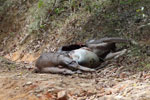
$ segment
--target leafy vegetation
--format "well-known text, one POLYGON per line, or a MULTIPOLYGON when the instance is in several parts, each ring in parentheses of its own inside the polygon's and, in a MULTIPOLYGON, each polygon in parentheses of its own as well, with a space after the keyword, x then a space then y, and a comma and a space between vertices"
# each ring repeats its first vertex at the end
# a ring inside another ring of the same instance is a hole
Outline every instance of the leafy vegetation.
POLYGON ((31 24, 29 26, 30 31, 29 32, 37 31, 41 29, 44 29, 45 26, 51 24, 49 23, 52 23, 47 21, 52 21, 57 19, 57 17, 61 16, 65 16, 65 14, 70 13, 71 16, 75 16, 73 15, 80 9, 82 9, 83 13, 85 11, 92 12, 97 9, 99 9, 100 5, 101 5, 100 0, 96 2, 93 3, 91 0, 82 0, 84 1, 73 0, 63 1, 59 0, 61 1, 53 0, 40 0, 37 2, 37 6, 35 6, 32 8, 30 8, 30 13, 28 14, 32 15, 30 19, 31 20, 31 24))

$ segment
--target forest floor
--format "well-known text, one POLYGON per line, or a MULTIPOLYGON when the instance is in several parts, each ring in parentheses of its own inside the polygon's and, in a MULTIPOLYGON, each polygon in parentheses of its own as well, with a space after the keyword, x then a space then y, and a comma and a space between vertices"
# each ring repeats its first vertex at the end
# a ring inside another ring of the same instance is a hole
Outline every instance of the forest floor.
POLYGON ((122 67, 124 66, 118 67, 113 66, 113 64, 109 64, 106 68, 98 70, 97 71, 93 73, 89 73, 79 74, 69 76, 53 74, 40 74, 32 73, 32 70, 20 67, 12 69, 2 67, 3 65, 0 66, 2 70, 0 70, 0 100, 150 100, 150 73, 149 71, 145 72, 146 71, 134 73, 122 70, 126 68, 122 67))

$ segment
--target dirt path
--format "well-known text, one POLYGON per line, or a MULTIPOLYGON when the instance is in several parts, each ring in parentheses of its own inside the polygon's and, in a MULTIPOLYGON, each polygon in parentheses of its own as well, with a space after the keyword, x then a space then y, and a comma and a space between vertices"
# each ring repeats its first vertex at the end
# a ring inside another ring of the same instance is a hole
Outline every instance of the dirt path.
POLYGON ((68 97, 69 99, 70 100, 120 100, 149 100, 150 98, 150 73, 148 72, 143 72, 132 75, 130 73, 124 72, 120 72, 123 73, 118 75, 119 68, 111 67, 107 68, 106 68, 95 74, 88 73, 84 74, 70 76, 66 76, 53 74, 39 74, 31 73, 31 72, 27 70, 9 71, 2 71, 0 74, 0 100, 57 100, 67 100, 68 97))

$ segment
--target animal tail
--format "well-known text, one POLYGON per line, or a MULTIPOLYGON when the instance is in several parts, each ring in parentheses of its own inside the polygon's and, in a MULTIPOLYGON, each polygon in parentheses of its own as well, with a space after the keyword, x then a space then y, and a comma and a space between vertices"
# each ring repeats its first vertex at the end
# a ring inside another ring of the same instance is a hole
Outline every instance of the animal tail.
POLYGON ((106 43, 110 43, 108 42, 112 43, 116 43, 125 42, 130 42, 130 40, 125 39, 117 37, 112 37, 108 38, 102 38, 98 40, 92 40, 87 43, 92 44, 96 44, 105 42, 106 43))

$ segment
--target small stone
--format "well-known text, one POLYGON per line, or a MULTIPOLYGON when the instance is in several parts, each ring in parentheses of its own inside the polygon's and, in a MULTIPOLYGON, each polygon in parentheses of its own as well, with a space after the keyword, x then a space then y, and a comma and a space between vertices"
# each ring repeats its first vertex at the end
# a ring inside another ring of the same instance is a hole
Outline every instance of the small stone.
POLYGON ((33 92, 35 93, 40 93, 44 91, 42 89, 38 89, 33 92))
POLYGON ((39 97, 43 96, 40 94, 35 95, 38 97, 39 97))
POLYGON ((67 91, 61 91, 57 93, 57 100, 68 100, 68 96, 66 92, 67 91))
POLYGON ((29 81, 25 84, 28 85, 32 85, 32 83, 33 82, 29 81))
POLYGON ((15 90, 19 90, 19 87, 16 87, 15 90))
POLYGON ((27 86, 32 85, 32 82, 28 81, 27 83, 23 84, 23 87, 27 86))

